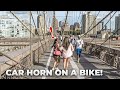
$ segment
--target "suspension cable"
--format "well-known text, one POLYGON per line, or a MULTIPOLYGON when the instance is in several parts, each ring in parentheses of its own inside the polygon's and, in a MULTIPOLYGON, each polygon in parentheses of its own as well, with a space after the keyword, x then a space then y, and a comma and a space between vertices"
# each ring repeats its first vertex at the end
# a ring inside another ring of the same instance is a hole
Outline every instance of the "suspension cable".
POLYGON ((3 53, 0 51, 0 55, 1 54, 11 60, 25 68, 29 69, 29 68, 22 64, 13 59, 7 55, 3 53))
POLYGON ((74 34, 74 11, 72 11, 73 17, 72 21, 73 25, 73 33, 71 34, 74 34))
MULTIPOLYGON (((116 11, 110 18, 105 24, 102 28, 102 29, 98 31, 102 31, 104 27, 108 24, 111 18, 113 18, 113 16, 118 12, 116 11)), ((89 42, 91 43, 94 39, 94 38, 89 42)))
POLYGON ((66 24, 68 15, 68 11, 67 10, 65 21, 64 27, 62 35, 65 35, 63 34, 64 32, 64 31, 66 24))
POLYGON ((27 28, 27 30, 33 34, 34 37, 36 35, 32 32, 30 30, 18 17, 11 11, 9 12, 20 22, 23 26, 27 28))
MULTIPOLYGON (((80 11, 79 16, 77 20, 78 23, 80 16, 81 12, 80 11)), ((81 20, 80 25, 82 22, 81 20)))
POLYGON ((100 13, 100 10, 98 13, 89 27, 88 30, 89 31, 93 24, 96 20, 96 19, 100 13))
POLYGON ((79 20, 81 12, 79 12, 79 14, 78 19, 76 14, 76 20, 81 26, 82 24, 81 25, 82 21, 80 23, 79 20))
MULTIPOLYGON (((44 39, 44 35, 41 25, 41 21, 38 23, 40 23, 40 27, 42 31, 42 35, 44 39)), ((39 14, 38 15, 39 17, 39 14)), ((39 33, 38 32, 38 34, 39 34, 39 33)))
MULTIPOLYGON (((111 38, 109 38, 109 52, 110 54, 110 49, 111 45, 110 47, 111 43, 111 38)), ((111 34, 111 13, 110 15, 110 36, 111 34)), ((108 34, 109 36, 109 33, 108 34)))
POLYGON ((65 25, 66 24, 68 16, 68 10, 67 12, 65 21, 65 25))
MULTIPOLYGON (((10 10, 10 14, 11 12, 12 14, 17 20, 30 31, 30 33, 34 35, 35 34, 31 32, 31 27, 30 29, 25 25, 22 23, 24 22, 21 22, 19 18, 12 12, 10 10)), ((29 68, 22 64, 12 59, 12 58, 5 54, 1 52, 0 53, 11 60, 25 68, 28 68, 29 70, 29 68)), ((30 26, 31 26, 31 25, 30 24, 30 26)))
MULTIPOLYGON (((31 32, 30 33, 30 64, 32 67, 33 61, 33 56, 32 53, 33 55, 32 50, 32 37, 31 32)), ((30 31, 31 31, 31 19, 32 15, 30 10, 29 14, 30 18, 29 16, 30 24, 30 31)))
MULTIPOLYGON (((35 20, 34 20, 32 12, 31 12, 31 15, 34 25, 37 31, 37 26, 35 25, 35 20)), ((40 37, 41 35, 39 35, 38 31, 37 32, 40 37)), ((38 11, 37 11, 38 12, 38 11)), ((38 14, 38 13, 37 13, 38 14)))
MULTIPOLYGON (((83 32, 83 26, 82 22, 83 20, 81 16, 81 35, 83 32)), ((82 17, 84 13, 82 10, 82 17)))
MULTIPOLYGON (((45 51, 42 44, 41 40, 39 33, 38 32, 38 37, 41 45, 42 45, 43 53, 45 51)), ((34 18, 32 18, 35 26, 36 26, 34 20, 34 18)), ((33 16, 32 13, 33 12, 30 12, 31 16, 33 16)), ((38 45, 39 47, 39 43, 38 41, 38 45)))
MULTIPOLYGON (((24 65, 18 62, 7 55, 1 52, 0 52, 2 55, 8 58, 18 64, 24 67, 25 68, 29 68, 24 65)), ((11 11, 9 12, 13 14, 13 16, 14 16, 22 23, 22 25, 23 25, 33 34, 35 34, 31 32, 30 29, 27 28, 26 25, 25 25, 17 18, 19 17, 16 17, 16 15, 12 12, 11 11)))
MULTIPOLYGON (((13 67, 15 66, 15 65, 12 65, 6 62, 5 63, 5 64, 10 66, 13 67)), ((25 79, 30 79, 32 78, 28 78, 28 77, 23 75, 22 77, 27 78, 25 79)), ((20 67, 16 65, 20 70, 21 68, 20 67)))
MULTIPOLYGON (((24 67, 24 68, 28 68, 29 70, 29 68, 22 64, 16 61, 7 55, 1 52, 0 53, 11 60, 20 65, 24 67)), ((21 22, 19 18, 12 12, 10 10, 10 14, 11 12, 12 14, 16 19, 17 17, 17 20, 30 31, 32 35, 33 34, 34 36, 34 33, 31 32, 29 28, 25 25, 22 23, 24 22, 21 22)))
MULTIPOLYGON (((40 41, 40 44, 42 45, 43 53, 45 51, 42 44, 40 36, 40 34, 38 32, 38 37, 40 41)), ((40 25, 42 31, 41 22, 40 20, 40 22, 40 25)), ((42 32, 43 36, 44 36, 43 31, 42 32)), ((38 44, 39 46, 39 41, 38 44)), ((39 16, 39 15, 38 14, 38 16, 39 16)), ((44 37, 43 37, 43 38, 44 38, 44 37)))
MULTIPOLYGON (((93 22, 97 20, 96 19, 98 15, 100 12, 100 10, 96 16, 96 12, 95 10, 95 15, 96 17, 95 18, 93 22)), ((96 47, 96 34, 94 38, 95 38, 95 49, 96 47)), ((94 55, 95 57, 95 54, 94 55)))
POLYGON ((37 30, 37 25, 36 27, 35 23, 32 12, 30 13, 35 27, 37 30))
POLYGON ((99 24, 112 13, 114 11, 112 11, 109 13, 101 20, 94 26, 88 31, 85 33, 83 33, 85 34, 80 37, 82 37, 92 30, 99 24))
MULTIPOLYGON (((103 43, 100 44, 101 47, 107 40, 108 42, 109 38, 113 37, 120 29, 120 28, 118 29, 114 32, 112 33, 114 34, 110 35, 103 43)), ((98 48, 100 47, 96 48, 97 51, 98 48)), ((93 52, 94 51, 90 52, 93 53, 93 52)), ((117 12, 117 11, 116 10, 116 12, 117 12)))

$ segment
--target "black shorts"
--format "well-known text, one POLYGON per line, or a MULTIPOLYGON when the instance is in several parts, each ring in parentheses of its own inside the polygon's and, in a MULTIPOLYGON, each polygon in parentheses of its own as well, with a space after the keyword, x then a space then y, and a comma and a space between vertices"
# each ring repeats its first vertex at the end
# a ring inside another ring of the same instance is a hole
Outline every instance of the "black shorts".
POLYGON ((58 55, 54 55, 53 53, 53 58, 58 62, 60 62, 60 56, 58 55))

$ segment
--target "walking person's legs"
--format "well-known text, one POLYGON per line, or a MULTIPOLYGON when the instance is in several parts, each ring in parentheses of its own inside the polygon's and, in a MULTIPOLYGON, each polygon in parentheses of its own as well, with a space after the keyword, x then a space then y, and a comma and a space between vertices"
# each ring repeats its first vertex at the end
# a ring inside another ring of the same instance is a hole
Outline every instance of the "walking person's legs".
POLYGON ((57 70, 60 63, 60 56, 57 56, 57 61, 55 69, 56 68, 57 70))
POLYGON ((66 62, 67 64, 66 60, 68 59, 64 58, 63 63, 64 61, 64 67, 63 65, 64 69, 66 69, 66 62))
POLYGON ((76 49, 77 61, 79 64, 79 51, 81 50, 77 49, 76 49))
POLYGON ((54 60, 55 60, 52 70, 55 70, 57 63, 57 56, 54 56, 54 60))
POLYGON ((78 59, 77 57, 78 62, 77 60, 78 64, 80 61, 80 54, 77 55, 78 59))
POLYGON ((80 58, 82 50, 83 49, 79 49, 78 58, 78 64, 80 62, 80 58))
POLYGON ((71 58, 67 58, 66 61, 66 70, 67 70, 69 65, 70 59, 71 58))

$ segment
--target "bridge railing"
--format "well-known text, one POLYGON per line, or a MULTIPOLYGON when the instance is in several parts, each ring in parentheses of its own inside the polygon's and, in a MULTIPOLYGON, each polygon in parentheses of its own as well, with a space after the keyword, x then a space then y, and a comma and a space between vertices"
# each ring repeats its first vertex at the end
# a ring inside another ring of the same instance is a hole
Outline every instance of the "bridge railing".
POLYGON ((90 43, 86 42, 85 42, 84 46, 84 50, 86 53, 96 57, 99 59, 104 61, 105 63, 106 61, 106 64, 110 65, 118 69, 120 69, 120 50, 114 48, 110 48, 102 45, 102 46, 90 43))
MULTIPOLYGON (((7 71, 5 70, 12 69, 28 69, 20 65, 21 64, 24 65, 29 68, 31 67, 30 56, 30 46, 25 47, 27 48, 16 50, 18 51, 8 52, 7 55, 16 61, 20 63, 20 64, 18 64, 15 62, 4 56, 1 56, 0 59, 0 78, 3 79, 10 79, 15 78, 13 79, 18 78, 24 78, 26 77, 21 77, 13 76, 9 77, 11 76, 6 76, 5 72, 7 71)), ((52 42, 52 40, 50 36, 46 36, 46 39, 41 41, 41 43, 39 42, 34 43, 31 47, 32 47, 32 54, 33 60, 33 64, 36 63, 40 62, 39 61, 39 57, 40 58, 43 53, 44 55, 44 50, 45 52, 48 47, 49 49, 52 42)))

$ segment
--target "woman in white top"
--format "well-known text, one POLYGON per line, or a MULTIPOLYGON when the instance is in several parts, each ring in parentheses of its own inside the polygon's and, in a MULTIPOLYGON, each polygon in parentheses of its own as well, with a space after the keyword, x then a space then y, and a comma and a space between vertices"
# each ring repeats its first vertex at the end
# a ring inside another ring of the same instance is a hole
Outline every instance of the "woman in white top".
POLYGON ((60 50, 62 51, 62 53, 64 64, 64 69, 66 70, 68 68, 69 64, 69 60, 70 58, 73 54, 74 49, 72 44, 69 42, 69 38, 67 37, 65 37, 63 41, 63 42, 62 46, 60 50))

